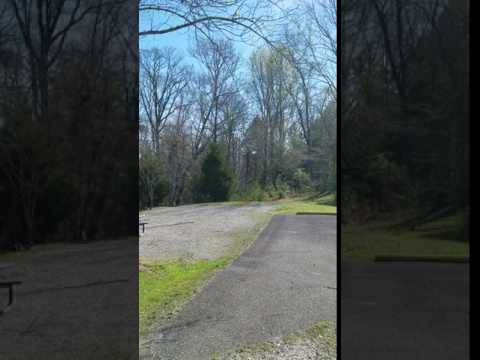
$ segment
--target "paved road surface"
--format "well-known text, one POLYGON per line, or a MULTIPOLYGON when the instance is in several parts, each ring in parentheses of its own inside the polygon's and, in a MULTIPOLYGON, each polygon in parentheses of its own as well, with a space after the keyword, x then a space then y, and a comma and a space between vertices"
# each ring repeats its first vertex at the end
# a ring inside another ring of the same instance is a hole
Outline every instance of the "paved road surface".
POLYGON ((186 306, 172 323, 164 324, 154 331, 150 340, 142 343, 141 358, 187 360, 193 359, 198 360, 209 358, 212 353, 225 351, 237 346, 266 340, 276 336, 287 335, 297 330, 304 329, 322 320, 336 320, 336 216, 275 216, 254 245, 248 250, 227 269, 217 274, 207 286, 186 306))
MULTIPOLYGON (((0 359, 23 360, 104 359, 108 360, 133 359, 138 358, 138 334, 135 330, 138 326, 138 242, 136 238, 122 240, 97 242, 86 244, 62 244, 40 245, 25 253, 16 254, 12 257, 0 256, 0 279, 19 279, 24 282, 16 287, 14 304, 8 312, 0 316, 0 359), (13 266, 1 269, 7 262, 13 266)), ((6 289, 0 289, 0 307, 6 304, 7 294, 6 289)))
POLYGON ((468 359, 469 327, 469 287, 468 265, 462 264, 418 263, 382 263, 365 264, 349 263, 342 265, 341 320, 341 355, 343 360, 372 360, 415 359, 458 360, 468 359))

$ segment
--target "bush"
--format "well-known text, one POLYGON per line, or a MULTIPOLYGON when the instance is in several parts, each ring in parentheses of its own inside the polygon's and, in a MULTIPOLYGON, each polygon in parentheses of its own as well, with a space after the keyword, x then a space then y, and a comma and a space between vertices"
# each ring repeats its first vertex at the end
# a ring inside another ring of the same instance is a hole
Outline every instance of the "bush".
POLYGON ((247 194, 247 199, 245 200, 252 201, 264 201, 266 197, 266 196, 265 192, 258 183, 255 183, 248 193, 247 194))
POLYGON ((237 193, 232 196, 232 200, 237 201, 263 201, 266 199, 267 195, 265 191, 263 190, 258 182, 255 182, 255 183, 251 185, 243 192, 237 193))
POLYGON ((336 162, 331 162, 329 166, 329 172, 327 180, 327 190, 328 192, 336 194, 337 186, 337 171, 336 162))
POLYGON ((282 181, 281 181, 277 183, 277 194, 279 199, 283 199, 287 197, 290 190, 288 184, 282 181))
POLYGON ((290 190, 288 184, 280 180, 276 182, 276 186, 272 185, 268 185, 265 190, 266 195, 269 199, 273 200, 282 199, 286 198, 290 190))
POLYGON ((139 161, 139 205, 140 209, 157 206, 161 205, 168 192, 169 185, 164 172, 162 163, 158 156, 151 151, 144 151, 139 161))
POLYGON ((293 181, 294 187, 297 192, 304 192, 310 190, 312 183, 311 179, 309 174, 305 172, 305 170, 301 168, 300 168, 295 171, 295 172, 293 176, 293 181))
POLYGON ((276 199, 277 197, 277 191, 273 185, 268 185, 265 190, 266 196, 270 199, 276 199))

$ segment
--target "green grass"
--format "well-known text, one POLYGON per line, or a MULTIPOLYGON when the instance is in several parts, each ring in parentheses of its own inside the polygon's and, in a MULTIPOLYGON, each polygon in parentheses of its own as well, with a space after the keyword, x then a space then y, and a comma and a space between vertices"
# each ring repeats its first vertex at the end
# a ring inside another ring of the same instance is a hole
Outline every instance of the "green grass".
POLYGON ((337 329, 336 325, 336 321, 330 321, 324 320, 307 330, 306 333, 313 341, 318 343, 320 342, 324 343, 327 350, 332 353, 336 353, 337 345, 337 338, 336 333, 337 329))
POLYGON ((417 227, 415 231, 405 228, 395 228, 391 222, 376 222, 363 225, 349 225, 342 229, 341 240, 341 249, 342 259, 347 260, 359 259, 364 260, 372 260, 376 256, 386 255, 391 256, 469 256, 469 243, 461 240, 457 236, 462 223, 458 214, 438 220, 417 227))
POLYGON ((202 283, 211 276, 215 270, 225 267, 229 261, 228 259, 220 259, 218 260, 202 260, 191 262, 187 262, 182 260, 165 262, 157 262, 143 263, 140 265, 139 284, 139 310, 140 332, 144 334, 156 319, 168 317, 174 314, 195 292, 202 283))
POLYGON ((315 213, 336 214, 337 211, 333 195, 327 195, 319 198, 313 198, 309 197, 297 198, 283 199, 276 202, 278 205, 272 213, 274 215, 282 215, 295 214, 300 212, 305 213, 315 213))

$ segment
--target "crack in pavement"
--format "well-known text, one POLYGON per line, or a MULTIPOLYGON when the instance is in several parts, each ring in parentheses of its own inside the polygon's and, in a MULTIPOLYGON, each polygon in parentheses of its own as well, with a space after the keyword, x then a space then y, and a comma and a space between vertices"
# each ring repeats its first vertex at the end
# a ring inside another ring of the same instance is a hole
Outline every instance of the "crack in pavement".
POLYGON ((57 287, 50 287, 33 290, 27 291, 18 291, 18 295, 21 296, 51 292, 77 289, 97 286, 108 285, 127 282, 132 281, 129 279, 116 279, 118 280, 97 281, 83 284, 75 285, 68 285, 57 287))

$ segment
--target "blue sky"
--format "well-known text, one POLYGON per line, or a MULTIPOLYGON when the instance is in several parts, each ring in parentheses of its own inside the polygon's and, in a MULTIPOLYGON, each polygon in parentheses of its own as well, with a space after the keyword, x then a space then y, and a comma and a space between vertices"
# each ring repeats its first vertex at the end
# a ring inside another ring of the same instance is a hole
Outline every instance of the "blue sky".
MULTIPOLYGON (((149 49, 147 48, 170 46, 187 50, 192 43, 189 39, 189 29, 188 28, 174 32, 161 35, 154 35, 144 36, 140 37, 140 49, 149 49)), ((150 26, 150 19, 143 14, 141 14, 140 19, 140 30, 148 29, 150 26)))
MULTIPOLYGON (((194 46, 195 42, 193 32, 194 32, 193 28, 187 28, 170 33, 159 35, 149 35, 140 37, 140 42, 139 46, 141 50, 157 47, 158 48, 169 46, 173 47, 180 51, 187 59, 193 62, 195 61, 192 59, 188 59, 190 57, 189 50, 194 46)), ((235 41, 235 46, 238 52, 245 61, 247 60, 252 52, 255 48, 252 46, 239 41, 235 41)), ((151 21, 147 15, 142 15, 139 22, 140 30, 149 29, 151 21)))
MULTIPOLYGON (((179 50, 188 58, 189 56, 189 50, 194 44, 194 29, 189 27, 175 32, 159 35, 150 35, 140 37, 140 49, 148 49, 154 47, 160 48, 166 46, 171 46, 179 50)), ((140 12, 139 26, 141 30, 146 30, 152 28, 156 28, 156 24, 167 22, 171 25, 179 24, 175 19, 160 15, 154 12, 149 13, 145 12, 140 12)), ((276 0, 279 8, 271 6, 269 2, 265 2, 256 10, 258 15, 263 13, 265 17, 272 17, 279 16, 281 12, 280 8, 287 9, 294 7, 299 3, 299 0, 276 0)), ((239 40, 234 42, 236 49, 245 62, 256 47, 265 46, 264 41, 256 37, 252 34, 251 39, 248 39, 250 45, 239 40)), ((157 26, 157 28, 164 28, 165 26, 157 26)), ((225 10, 218 15, 223 15, 225 10)), ((251 3, 253 7, 255 2, 251 3)), ((230 9, 233 12, 235 8, 230 9)))
MULTIPOLYGON (((155 47, 160 48, 168 46, 176 49, 185 57, 184 61, 195 66, 197 65, 196 61, 190 56, 189 51, 195 44, 195 40, 194 36, 195 30, 191 26, 177 31, 160 35, 150 35, 140 37, 140 50, 149 49, 155 47)), ((251 54, 258 47, 266 46, 263 40, 257 38, 252 35, 248 44, 239 40, 234 42, 237 51, 243 60, 240 65, 240 69, 244 69, 251 54)), ((166 19, 165 17, 160 17, 158 13, 148 14, 150 13, 140 12, 139 26, 141 30, 146 30, 157 27, 154 25, 160 23, 166 19)), ((284 0, 281 2, 283 9, 294 7, 299 4, 299 0, 284 0)), ((271 16, 276 12, 272 7, 264 11, 271 11, 271 16)), ((179 24, 174 22, 169 25, 179 24)), ((163 28, 166 26, 159 26, 158 28, 163 28)), ((172 21, 170 18, 166 21, 172 21)))

